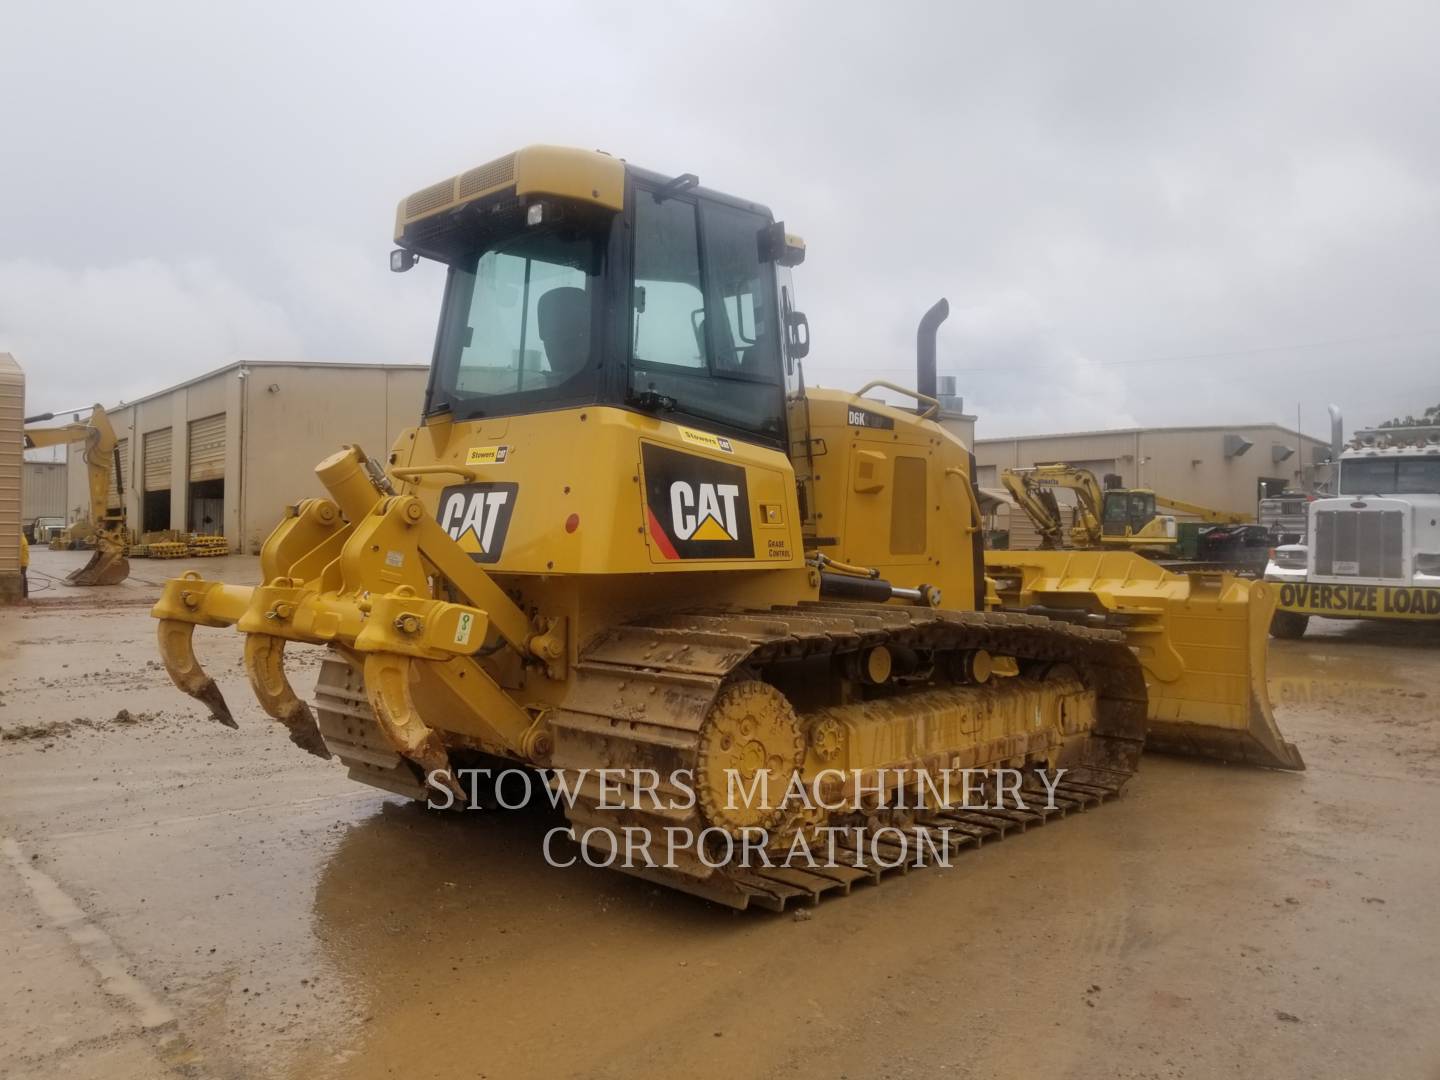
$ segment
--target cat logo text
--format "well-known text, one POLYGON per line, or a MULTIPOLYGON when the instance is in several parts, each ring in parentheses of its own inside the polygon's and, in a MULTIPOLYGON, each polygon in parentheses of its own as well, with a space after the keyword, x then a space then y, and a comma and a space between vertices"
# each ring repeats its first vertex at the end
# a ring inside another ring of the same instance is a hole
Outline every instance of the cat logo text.
POLYGON ((518 483, 475 483, 448 487, 442 491, 437 519, 441 527, 475 562, 494 563, 500 559, 514 508, 518 483))
POLYGON ((670 487, 671 519, 674 531, 681 540, 733 541, 737 538, 736 503, 740 490, 738 485, 701 483, 695 486, 682 480, 675 480, 670 487))

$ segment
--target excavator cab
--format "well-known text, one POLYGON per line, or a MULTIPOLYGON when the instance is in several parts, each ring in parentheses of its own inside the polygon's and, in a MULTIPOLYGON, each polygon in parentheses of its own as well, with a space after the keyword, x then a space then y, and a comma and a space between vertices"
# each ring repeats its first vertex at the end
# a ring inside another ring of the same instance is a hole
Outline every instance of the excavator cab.
POLYGON ((1153 492, 1114 489, 1104 492, 1102 515, 1104 536, 1129 536, 1139 533, 1156 515, 1156 500, 1153 492))
POLYGON ((1176 542, 1176 523, 1173 516, 1157 514, 1157 497, 1153 491, 1134 489, 1111 489, 1104 492, 1101 517, 1104 541, 1112 543, 1120 539, 1128 543, 1149 541, 1161 545, 1170 545, 1176 542))

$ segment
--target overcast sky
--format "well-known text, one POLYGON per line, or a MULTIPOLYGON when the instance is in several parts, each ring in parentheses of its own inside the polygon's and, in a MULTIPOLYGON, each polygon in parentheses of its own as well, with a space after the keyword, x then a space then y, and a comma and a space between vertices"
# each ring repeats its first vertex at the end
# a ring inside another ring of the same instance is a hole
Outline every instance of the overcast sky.
POLYGON ((5 5, 0 90, 0 341, 28 369, 30 412, 140 396, 238 358, 428 362, 441 276, 421 269, 401 277, 386 269, 395 203, 405 194, 532 141, 600 148, 660 172, 696 172, 706 185, 765 203, 809 244, 796 289, 813 331, 808 381, 852 387, 875 376, 913 383, 914 323, 936 297, 948 296, 954 313, 940 333, 941 373, 954 373, 980 436, 1124 426, 1277 421, 1323 434, 1326 402, 1342 404, 1350 427, 1440 402, 1440 3, 873 3, 542 5, 471 3, 62 3, 13 0, 5 5))

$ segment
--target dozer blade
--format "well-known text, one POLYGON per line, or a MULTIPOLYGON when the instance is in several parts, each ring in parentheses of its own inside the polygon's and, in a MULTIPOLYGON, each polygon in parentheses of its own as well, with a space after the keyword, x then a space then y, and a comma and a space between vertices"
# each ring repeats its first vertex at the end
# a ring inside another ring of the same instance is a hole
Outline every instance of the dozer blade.
POLYGON ((1008 609, 1077 619, 1122 630, 1141 662, 1147 681, 1147 749, 1281 769, 1304 770, 1299 750, 1282 736, 1271 709, 1266 682, 1268 628, 1276 600, 1273 587, 1222 572, 1174 574, 1135 553, 1072 551, 986 552, 987 573, 993 578, 1003 605, 1008 609))
POLYGON ((101 586, 117 584, 127 579, 129 575, 129 566, 128 559, 125 555, 101 549, 96 549, 86 564, 68 575, 65 580, 67 584, 77 586, 101 586))
POLYGON ((178 688, 205 704, 218 722, 230 728, 239 728, 219 688, 200 666, 193 649, 193 633, 195 624, 171 619, 160 619, 157 626, 157 638, 160 652, 167 671, 178 688))

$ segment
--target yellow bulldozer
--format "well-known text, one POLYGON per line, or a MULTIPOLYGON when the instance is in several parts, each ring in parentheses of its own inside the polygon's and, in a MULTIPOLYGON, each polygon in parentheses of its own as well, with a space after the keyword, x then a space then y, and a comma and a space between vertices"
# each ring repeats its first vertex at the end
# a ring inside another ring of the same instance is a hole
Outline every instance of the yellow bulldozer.
POLYGON ((97 404, 90 408, 88 419, 54 427, 31 427, 55 419, 54 412, 25 418, 24 441, 26 449, 83 443, 83 459, 86 467, 89 503, 89 519, 79 527, 66 531, 71 534, 93 530, 93 552, 86 564, 66 576, 67 585, 96 586, 117 584, 129 577, 128 534, 123 506, 124 482, 116 435, 103 407, 97 404), (109 490, 113 468, 114 483, 122 505, 113 512, 109 507, 109 490))
POLYGON ((245 670, 260 704, 304 750, 340 760, 357 780, 422 801, 466 796, 465 772, 496 759, 538 770, 571 795, 565 809, 581 850, 629 872, 739 909, 809 900, 877 873, 844 842, 819 867, 780 858, 798 838, 859 820, 960 848, 1109 799, 1127 783, 1146 743, 1283 769, 1304 767, 1277 729, 1265 693, 1265 631, 1275 601, 1265 585, 1220 575, 1172 576, 1132 554, 1041 552, 986 563, 972 454, 938 422, 934 346, 944 301, 920 321, 916 388, 874 382, 854 394, 805 386, 809 333, 791 278, 806 249, 765 207, 593 152, 534 145, 416 192, 398 205, 393 271, 432 258, 448 271, 422 419, 378 459, 348 445, 315 467, 328 497, 300 500, 264 543, 254 588, 186 575, 169 582, 154 609, 163 661, 176 684, 233 727, 230 709, 194 654, 194 628, 233 626, 245 635, 245 670), (906 803, 895 798, 959 769, 1013 768, 1022 791, 1058 784, 1041 811, 906 803), (282 654, 291 643, 325 647, 312 710, 287 682, 282 654), (666 835, 668 859, 627 858, 633 838, 666 835), (754 795, 799 786, 827 796, 820 806, 754 795), (742 859, 732 844, 757 832, 764 859, 742 859), (867 396, 879 388, 915 403, 903 408, 867 396))

